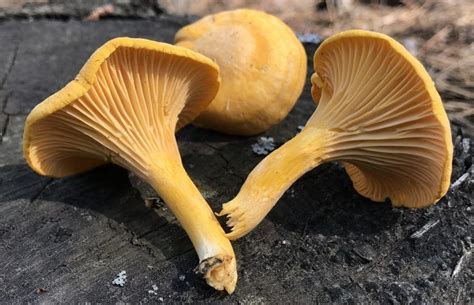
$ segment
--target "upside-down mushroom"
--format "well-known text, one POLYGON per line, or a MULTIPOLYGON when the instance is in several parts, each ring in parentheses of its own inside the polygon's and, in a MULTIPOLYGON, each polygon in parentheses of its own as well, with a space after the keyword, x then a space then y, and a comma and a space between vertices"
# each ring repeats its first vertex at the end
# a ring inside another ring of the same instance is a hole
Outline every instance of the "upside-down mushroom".
POLYGON ((209 59, 188 49, 143 39, 117 38, 106 43, 93 54, 75 79, 33 109, 26 120, 24 136, 24 156, 30 166, 39 174, 54 177, 61 177, 86 171, 109 162, 119 165, 133 172, 149 183, 166 202, 189 236, 201 261, 197 269, 201 271, 208 284, 218 290, 234 291, 237 279, 235 255, 230 243, 208 205, 183 168, 175 136, 175 130, 190 121, 212 101, 218 89, 219 83, 218 67, 209 59))
POLYGON ((306 75, 307 60, 305 50, 291 29, 282 21, 276 17, 260 11, 245 9, 240 9, 207 16, 179 30, 175 37, 176 45, 185 47, 201 53, 215 60, 219 66, 222 82, 216 97, 205 111, 201 113, 193 123, 200 127, 207 128, 229 134, 242 135, 254 135, 263 132, 279 122, 287 115, 296 102, 302 91, 306 75))
POLYGON ((262 220, 288 188, 303 174, 324 162, 337 160, 343 162, 356 190, 362 195, 374 201, 383 201, 389 197, 393 206, 415 208, 428 206, 438 201, 447 191, 450 183, 452 152, 450 125, 439 94, 424 67, 396 41, 383 34, 359 30, 352 30, 335 35, 326 40, 315 53, 314 62, 315 72, 312 77, 312 96, 319 104, 303 131, 265 158, 250 174, 236 197, 224 205, 220 215, 227 215, 232 232, 227 235, 234 240, 248 233, 262 220))

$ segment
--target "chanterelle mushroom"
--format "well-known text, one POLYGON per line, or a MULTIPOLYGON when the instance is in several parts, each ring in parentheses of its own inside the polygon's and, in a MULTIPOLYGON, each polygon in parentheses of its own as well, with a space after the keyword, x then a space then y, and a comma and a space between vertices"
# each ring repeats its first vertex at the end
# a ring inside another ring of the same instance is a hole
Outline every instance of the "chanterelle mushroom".
POLYGON ((196 22, 181 29, 175 36, 176 45, 186 47, 203 54, 215 60, 220 68, 222 83, 217 96, 205 111, 194 121, 195 125, 230 134, 243 135, 253 135, 263 132, 282 120, 292 108, 302 91, 306 75, 306 68, 307 60, 305 50, 291 29, 282 21, 274 16, 258 11, 246 9, 227 11, 205 17, 196 22))
POLYGON ((116 38, 106 43, 93 54, 76 78, 59 91, 35 107, 27 118, 24 135, 24 155, 29 165, 40 174, 55 177, 61 177, 82 172, 109 162, 125 167, 151 184, 168 205, 188 234, 199 256, 200 264, 197 269, 202 272, 209 285, 219 290, 226 289, 230 294, 234 291, 237 279, 235 255, 230 243, 208 205, 183 168, 175 137, 175 129, 189 122, 214 98, 219 86, 218 67, 208 58, 184 48, 142 39, 116 38))
POLYGON ((314 59, 315 73, 312 77, 312 92, 314 100, 319 100, 318 108, 307 123, 303 131, 265 158, 250 174, 236 198, 225 204, 220 215, 229 215, 228 225, 233 227, 228 237, 235 240, 253 229, 265 216, 289 187, 303 174, 324 162, 335 160, 343 161, 355 188, 360 194, 375 201, 383 201, 388 197, 394 206, 423 207, 437 202, 447 191, 450 181, 452 154, 452 147, 449 122, 440 98, 431 79, 421 64, 398 43, 386 35, 360 30, 352 30, 335 35, 325 41, 316 52, 314 59))

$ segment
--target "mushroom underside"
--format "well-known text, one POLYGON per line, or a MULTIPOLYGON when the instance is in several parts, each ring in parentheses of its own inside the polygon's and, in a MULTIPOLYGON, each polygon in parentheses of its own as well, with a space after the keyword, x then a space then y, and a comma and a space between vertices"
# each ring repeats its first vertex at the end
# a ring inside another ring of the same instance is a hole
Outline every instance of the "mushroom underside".
POLYGON ((442 105, 437 93, 433 96, 434 87, 425 71, 426 76, 416 69, 406 56, 398 51, 387 41, 379 38, 369 37, 362 39, 358 37, 332 41, 330 46, 325 46, 315 55, 317 76, 313 78, 313 92, 317 95, 321 94, 318 108, 307 125, 311 127, 330 130, 336 135, 327 148, 328 159, 344 161, 346 170, 359 193, 375 201, 383 201, 389 197, 395 206, 419 207, 434 203, 446 192, 449 181, 450 165, 450 143, 446 136, 449 131, 449 122, 436 113, 442 105))
POLYGON ((449 124, 439 96, 429 76, 420 63, 394 40, 382 34, 356 30, 342 33, 327 39, 318 49, 315 55, 315 73, 312 77, 312 96, 319 101, 318 107, 301 132, 269 155, 252 170, 236 197, 223 205, 222 211, 217 215, 229 217, 227 223, 232 229, 227 238, 236 239, 248 233, 259 224, 290 186, 305 173, 322 163, 330 161, 343 161, 356 190, 362 195, 376 201, 382 201, 389 198, 394 206, 421 207, 435 203, 447 192, 451 170, 452 148, 449 124))
POLYGON ((219 84, 217 67, 209 60, 193 52, 177 47, 150 41, 125 38, 118 38, 107 43, 92 56, 76 79, 36 107, 27 119, 24 138, 25 157, 32 168, 40 174, 57 177, 79 173, 108 162, 114 163, 130 170, 149 183, 166 203, 191 239, 201 262, 211 260, 217 262, 206 269, 203 275, 209 285, 219 290, 234 291, 237 280, 235 253, 209 206, 183 167, 175 138, 175 130, 196 116, 215 96, 219 84), (130 44, 135 47, 123 47, 130 44))
POLYGON ((60 177, 85 171, 108 162, 112 162, 134 171, 141 176, 146 176, 149 160, 165 155, 174 158, 179 157, 174 136, 176 125, 183 125, 198 113, 190 105, 206 98, 206 77, 199 72, 199 66, 192 64, 187 58, 153 52, 146 50, 135 50, 127 48, 119 48, 102 63, 97 73, 95 82, 87 92, 66 106, 36 123, 31 129, 29 153, 30 163, 37 165, 39 171, 48 175, 60 177))

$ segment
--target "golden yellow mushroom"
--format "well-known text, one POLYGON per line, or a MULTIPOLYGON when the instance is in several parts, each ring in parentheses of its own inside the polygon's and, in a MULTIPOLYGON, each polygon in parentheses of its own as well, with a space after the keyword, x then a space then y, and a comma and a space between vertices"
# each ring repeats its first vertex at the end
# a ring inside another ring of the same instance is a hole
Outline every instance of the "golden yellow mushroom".
POLYGON ((287 115, 296 102, 302 91, 306 75, 307 60, 305 50, 291 29, 278 18, 260 11, 243 9, 223 12, 205 17, 196 22, 181 29, 175 36, 176 45, 185 47, 201 53, 215 60, 220 68, 222 83, 217 96, 205 111, 194 121, 195 125, 230 134, 241 135, 253 135, 263 132, 279 122, 287 115))
POLYGON ((210 208, 183 168, 175 137, 175 129, 190 121, 212 101, 218 89, 219 84, 218 67, 209 59, 192 51, 183 48, 142 39, 116 38, 106 43, 92 55, 76 78, 60 90, 35 107, 27 118, 24 135, 24 156, 30 166, 39 174, 55 177, 61 177, 83 172, 109 162, 122 166, 133 172, 149 183, 166 202, 189 236, 198 254, 200 261, 198 268, 211 286, 219 290, 226 289, 230 294, 234 291, 237 279, 235 254, 229 242, 210 208))
POLYGON ((228 215, 228 225, 233 227, 228 237, 234 239, 241 237, 256 227, 288 188, 303 174, 324 162, 337 160, 343 162, 356 190, 362 195, 376 201, 383 201, 389 197, 393 206, 414 208, 428 206, 438 201, 448 190, 451 172, 452 146, 449 122, 441 100, 430 77, 421 64, 396 41, 383 34, 358 30, 352 30, 335 35, 326 40, 317 51, 314 58, 315 73, 312 77, 312 87, 313 98, 320 101, 318 107, 307 123, 303 131, 268 156, 251 172, 236 198, 225 204, 220 215, 228 215))

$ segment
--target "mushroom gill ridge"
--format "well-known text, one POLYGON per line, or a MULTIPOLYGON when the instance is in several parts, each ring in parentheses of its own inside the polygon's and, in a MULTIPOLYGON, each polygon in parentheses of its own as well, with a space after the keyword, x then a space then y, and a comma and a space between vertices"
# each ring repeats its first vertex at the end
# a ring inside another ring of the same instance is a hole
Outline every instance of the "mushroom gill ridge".
POLYGON ((383 201, 389 197, 395 206, 402 205, 416 207, 427 205, 441 197, 440 193, 433 195, 430 185, 441 185, 444 172, 444 162, 448 153, 445 147, 445 139, 439 135, 445 133, 433 111, 432 98, 425 88, 425 82, 413 71, 413 67, 400 53, 394 52, 388 41, 370 42, 381 38, 373 37, 364 39, 344 38, 349 41, 333 41, 334 46, 320 53, 316 58, 317 75, 312 78, 319 78, 316 83, 322 84, 320 101, 317 109, 307 125, 318 128, 332 130, 334 138, 327 146, 329 160, 345 161, 346 169, 359 193, 375 201, 383 201))
POLYGON ((136 51, 125 47, 120 47, 99 67, 96 79, 89 90, 75 101, 36 124, 33 137, 42 137, 41 141, 49 144, 31 147, 31 158, 38 160, 40 165, 57 167, 56 169, 44 168, 42 172, 55 172, 54 176, 63 176, 77 172, 79 167, 84 171, 108 162, 113 162, 130 170, 135 170, 142 178, 146 176, 150 160, 164 154, 168 157, 176 159, 179 155, 174 138, 175 127, 179 116, 181 120, 186 120, 193 114, 181 109, 186 105, 203 97, 199 86, 205 86, 197 67, 187 64, 188 59, 166 54, 157 54, 144 49, 136 51), (77 158, 84 161, 80 165, 77 158))
POLYGON ((428 206, 438 201, 449 190, 452 156, 452 146, 449 122, 441 100, 430 77, 422 65, 397 42, 384 34, 359 30, 351 30, 334 35, 323 42, 316 52, 314 59, 315 72, 312 77, 312 96, 318 106, 302 131, 292 139, 270 154, 253 169, 236 197, 223 205, 220 216, 226 215, 232 231, 226 237, 236 239, 248 233, 257 226, 290 186, 306 172, 327 161, 339 161, 343 162, 356 190, 362 195, 376 201, 391 200, 392 205, 414 208, 428 206))
POLYGON ((238 277, 235 255, 231 245, 213 212, 183 167, 175 138, 175 130, 199 114, 214 98, 219 86, 218 68, 210 59, 192 51, 179 47, 143 39, 120 37, 108 41, 91 56, 75 79, 35 107, 27 117, 23 139, 24 156, 31 168, 40 174, 55 177, 60 177, 80 173, 102 164, 110 162, 123 166, 138 175, 151 185, 171 210, 191 240, 199 258, 198 270, 209 285, 218 290, 234 291, 238 277))

